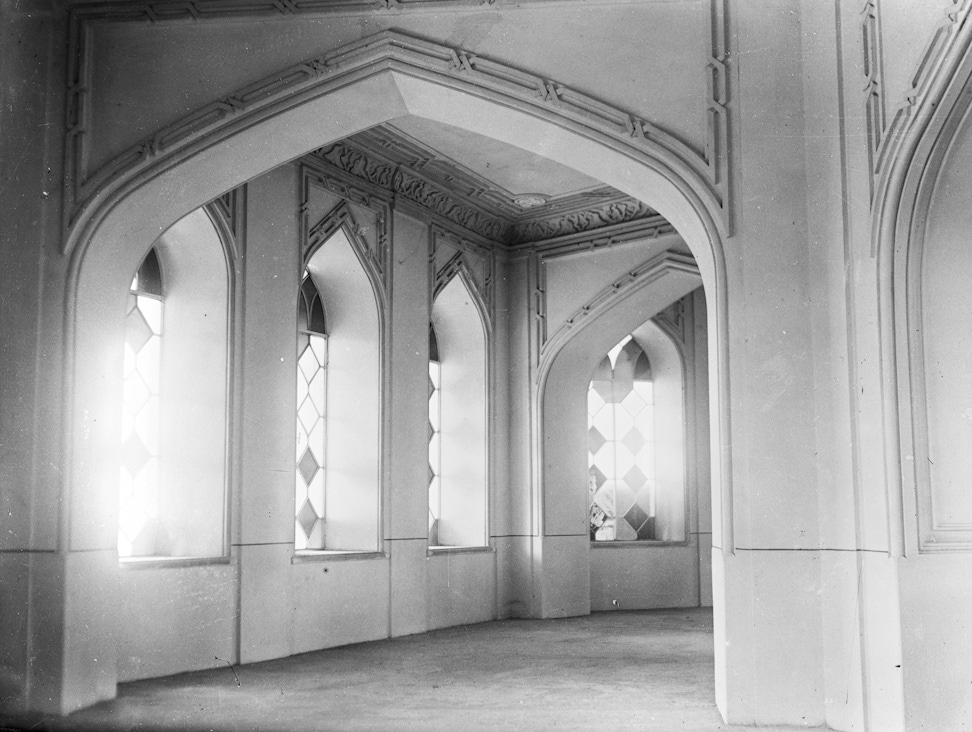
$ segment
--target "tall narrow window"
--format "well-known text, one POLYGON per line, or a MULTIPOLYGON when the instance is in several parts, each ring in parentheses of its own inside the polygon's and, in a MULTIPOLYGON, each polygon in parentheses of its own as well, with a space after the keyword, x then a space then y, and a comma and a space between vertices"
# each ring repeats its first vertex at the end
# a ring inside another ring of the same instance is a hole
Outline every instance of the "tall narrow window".
POLYGON ((429 468, 430 547, 485 546, 488 540, 487 507, 488 503, 487 440, 487 330, 476 299, 463 277, 456 275, 437 295, 432 305, 430 339, 429 468))
POLYGON ((589 518, 591 539, 595 541, 636 540, 656 540, 656 522, 657 500, 654 446, 654 393, 651 368, 646 353, 629 334, 607 354, 595 369, 588 391, 589 453, 589 518))
POLYGON ((327 340, 325 313, 320 293, 309 273, 305 271, 298 300, 297 376, 296 462, 295 481, 295 548, 299 550, 324 549, 325 499, 326 395, 327 340))
POLYGON ((163 293, 161 269, 156 251, 151 249, 131 282, 125 325, 123 413, 122 418, 122 458, 120 472, 118 549, 119 557, 146 556, 164 553, 166 542, 159 521, 159 458, 161 355, 163 319, 163 293))
POLYGON ((119 474, 118 553, 123 562, 146 558, 226 556, 227 414, 230 367, 230 286, 224 242, 205 209, 197 209, 172 225, 157 238, 131 280, 125 316, 121 449, 119 474))
POLYGON ((441 421, 440 406, 441 384, 441 365, 439 361, 438 346, 434 329, 430 323, 429 332, 430 347, 429 360, 428 449, 429 475, 428 495, 429 499, 429 543, 434 546, 438 544, 438 523, 441 512, 441 486, 440 435, 441 421))

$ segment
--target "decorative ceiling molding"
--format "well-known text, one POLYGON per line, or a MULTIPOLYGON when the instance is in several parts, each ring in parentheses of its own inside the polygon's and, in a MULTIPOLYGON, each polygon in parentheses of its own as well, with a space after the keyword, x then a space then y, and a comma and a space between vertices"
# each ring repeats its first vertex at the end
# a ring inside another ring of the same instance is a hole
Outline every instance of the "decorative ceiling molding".
POLYGON ((383 126, 369 131, 366 136, 356 135, 315 151, 309 157, 320 165, 330 166, 406 199, 485 239, 510 247, 586 232, 645 218, 661 218, 655 211, 643 203, 606 186, 598 189, 591 195, 576 194, 531 210, 525 215, 513 202, 513 195, 414 141, 405 141, 404 149, 397 146, 399 138, 391 131, 385 140, 383 126))
POLYGON ((654 240, 664 236, 678 236, 675 228, 660 215, 656 215, 621 224, 608 226, 593 232, 583 232, 557 237, 516 248, 514 257, 539 253, 545 261, 582 252, 592 251, 634 241, 654 240))
POLYGON ((402 131, 391 124, 383 124, 349 137, 344 142, 364 152, 370 157, 382 160, 390 165, 407 167, 413 174, 444 188, 461 197, 468 203, 487 212, 495 218, 503 219, 509 225, 538 221, 585 210, 598 203, 632 200, 617 190, 602 185, 571 193, 555 196, 540 194, 515 194, 402 131))
MULTIPOLYGON (((89 100, 91 89, 92 22, 110 20, 147 20, 167 18, 162 8, 182 13, 194 3, 111 3, 75 6, 71 11, 67 79, 64 194, 64 226, 69 233, 64 250, 73 248, 77 223, 113 189, 176 156, 190 154, 194 148, 227 133, 227 122, 238 124, 252 115, 265 114, 292 103, 298 94, 321 94, 351 78, 391 69, 438 78, 469 93, 498 95, 519 108, 594 132, 619 149, 640 153, 667 169, 679 170, 682 178, 708 206, 725 233, 730 229, 728 178, 728 81, 724 0, 711 0, 713 50, 709 61, 708 140, 704 152, 695 151, 670 132, 631 113, 606 104, 557 82, 525 72, 464 50, 425 41, 392 30, 384 31, 282 70, 211 103, 162 128, 120 154, 97 171, 86 169, 86 140, 90 137, 89 100)), ((248 9, 278 7, 274 3, 244 4, 248 9)), ((298 0, 277 1, 295 7, 298 0)))

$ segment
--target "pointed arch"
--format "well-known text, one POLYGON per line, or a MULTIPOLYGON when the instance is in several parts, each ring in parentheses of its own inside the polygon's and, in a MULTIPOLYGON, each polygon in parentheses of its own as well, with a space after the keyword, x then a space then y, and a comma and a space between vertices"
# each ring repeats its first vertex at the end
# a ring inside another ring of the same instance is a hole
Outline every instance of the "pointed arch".
MULTIPOLYGON (((728 496, 730 475, 727 285, 723 240, 726 229, 721 202, 697 167, 662 147, 653 135, 633 136, 624 118, 583 110, 535 95, 535 77, 514 69, 513 88, 477 63, 461 71, 451 66, 435 44, 417 45, 439 50, 410 54, 411 43, 399 46, 385 34, 341 62, 301 67, 283 82, 278 74, 269 85, 256 84, 194 113, 190 118, 155 133, 117 165, 90 179, 69 222, 63 247, 70 256, 63 306, 65 311, 62 441, 65 467, 63 533, 67 552, 110 551, 113 541, 103 522, 111 504, 111 444, 117 437, 112 386, 121 364, 105 364, 102 357, 119 338, 121 301, 111 295, 127 288, 132 274, 158 234, 187 213, 259 175, 326 144, 372 126, 409 114, 455 126, 537 153, 581 171, 649 204, 669 221, 693 251, 708 294, 715 373, 712 395, 719 405, 714 440, 721 458, 714 463, 716 495, 728 496)), ((727 527, 724 551, 731 551, 731 503, 724 500, 719 510, 727 527)), ((386 374, 388 348, 384 348, 380 368, 386 374)))
POLYGON ((959 134, 970 125, 972 85, 972 24, 965 22, 946 34, 938 62, 928 69, 920 84, 921 93, 897 113, 876 194, 872 214, 872 247, 876 253, 884 386, 885 430, 889 543, 891 555, 910 556, 922 551, 966 551, 972 548, 972 530, 967 526, 937 526, 929 482, 928 409, 925 369, 926 337, 922 325, 922 277, 930 210, 949 154, 955 146, 959 134), (918 517, 914 524, 906 519, 908 515, 918 517))
POLYGON ((489 455, 489 329, 484 304, 460 265, 449 280, 437 292, 431 308, 431 331, 435 334, 438 359, 437 368, 438 384, 434 394, 438 411, 435 454, 430 451, 430 467, 436 474, 430 481, 430 543, 434 546, 484 546, 488 539, 489 455), (431 466, 432 458, 437 458, 438 466, 431 466))

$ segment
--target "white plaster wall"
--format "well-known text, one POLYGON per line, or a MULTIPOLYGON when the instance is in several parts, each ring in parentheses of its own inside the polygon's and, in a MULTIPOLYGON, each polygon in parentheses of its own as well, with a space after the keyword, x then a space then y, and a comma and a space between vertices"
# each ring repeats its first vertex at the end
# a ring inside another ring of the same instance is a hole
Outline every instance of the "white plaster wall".
POLYGON ((158 568, 123 567, 118 570, 118 601, 115 607, 115 638, 117 645, 117 670, 119 682, 165 675, 185 671, 212 668, 217 664, 216 657, 235 664, 236 648, 237 566, 227 563, 203 566, 158 568))
POLYGON ((972 472, 972 452, 968 449, 972 428, 972 361, 972 297, 967 281, 972 261, 969 239, 972 216, 967 197, 968 180, 972 167, 972 123, 967 115, 952 141, 938 175, 928 212, 924 240, 914 239, 909 246, 920 247, 920 259, 911 260, 921 269, 908 305, 919 310, 911 347, 920 342, 925 353, 913 351, 911 383, 915 430, 915 453, 903 456, 904 461, 917 462, 917 520, 906 527, 909 532, 917 531, 921 549, 899 562, 904 690, 908 729, 961 729, 972 724, 972 687, 968 673, 972 647, 972 624, 970 620, 972 552, 967 545, 943 546, 950 530, 966 530, 972 521, 972 504, 968 487, 972 472))
POLYGON ((972 605, 972 587, 968 580, 972 573, 972 557, 967 553, 954 554, 924 555, 898 563, 901 603, 902 662, 904 673, 904 698, 908 730, 961 730, 972 725, 972 685, 969 678, 969 660, 972 656, 972 621, 968 610, 972 605))
POLYGON ((483 546, 487 540, 488 482, 488 458, 487 331, 472 294, 461 277, 456 275, 440 292, 432 306, 431 321, 436 333, 440 362, 440 466, 441 494, 438 509, 438 542, 443 545, 483 546))
POLYGON ((228 320, 230 315, 229 264, 218 235, 206 213, 198 209, 165 232, 155 246, 163 272, 163 330, 159 394, 164 395, 159 420, 160 480, 160 514, 162 529, 170 543, 172 556, 221 556, 226 546, 226 471, 229 452, 227 417, 231 339, 228 320))
POLYGON ((705 144, 706 106, 706 64, 709 59, 709 6, 701 0, 671 2, 564 8, 525 7, 452 9, 448 12, 409 11, 330 13, 319 16, 250 18, 228 22, 98 25, 94 42, 92 116, 94 130, 91 163, 93 169, 149 133, 213 99, 222 98, 260 78, 390 27, 423 38, 435 39, 554 80, 673 129, 698 150, 705 144), (602 64, 619 72, 606 75, 587 53, 577 53, 578 46, 597 50, 602 64), (625 73, 623 69, 644 69, 651 73, 625 73))
POLYGON ((64 22, 46 1, 0 5, 0 26, 3 30, 0 57, 4 101, 0 106, 0 200, 0 375, 0 522, 0 681, 0 713, 35 708, 55 710, 60 706, 62 685, 56 669, 63 659, 63 632, 59 608, 63 600, 63 571, 60 557, 53 552, 63 540, 59 523, 60 485, 58 475, 59 434, 57 429, 61 381, 63 309, 58 297, 46 296, 40 284, 46 278, 63 283, 65 264, 57 254, 60 239, 56 182, 62 168, 58 120, 64 116, 60 95, 50 93, 62 71, 55 49, 63 47, 64 22))
POLYGON ((496 619, 496 576, 495 572, 496 554, 491 550, 471 552, 446 552, 434 554, 428 558, 428 630, 496 619))
POLYGON ((818 725, 824 722, 821 616, 819 595, 818 518, 813 411, 812 381, 816 364, 808 308, 807 218, 803 88, 793 83, 805 73, 800 53, 783 53, 782 48, 800 48, 801 15, 787 4, 756 0, 732 5, 736 47, 747 51, 735 57, 736 136, 733 144, 737 230, 727 248, 733 254, 727 259, 729 298, 729 376, 731 381, 732 533, 713 543, 723 550, 734 547, 734 554, 723 557, 725 607, 717 619, 717 667, 724 656, 727 688, 722 714, 736 723, 818 725), (735 642, 745 634, 753 641, 740 646, 735 642), (723 632, 730 645, 720 649, 718 643, 723 632))
POLYGON ((590 549, 590 569, 591 611, 599 611, 689 607, 696 607, 700 605, 698 545, 693 544, 670 546, 643 544, 613 546, 592 543, 590 549))

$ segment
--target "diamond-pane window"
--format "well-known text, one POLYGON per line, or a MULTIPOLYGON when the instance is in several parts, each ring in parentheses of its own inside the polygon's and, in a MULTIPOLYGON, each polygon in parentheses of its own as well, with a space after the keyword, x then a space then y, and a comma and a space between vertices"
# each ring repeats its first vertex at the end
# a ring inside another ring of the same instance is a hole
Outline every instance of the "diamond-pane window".
POLYGON ((440 451, 440 386, 441 368, 438 360, 438 351, 433 330, 430 324, 430 344, 436 344, 434 348, 430 346, 429 377, 429 422, 428 427, 429 437, 428 444, 429 466, 429 544, 438 545, 438 522, 440 515, 441 494, 439 477, 441 472, 440 451))
POLYGON ((157 554, 159 550, 151 525, 158 521, 159 396, 163 307, 160 270, 156 252, 152 249, 133 278, 125 324, 123 400, 119 500, 118 553, 120 557, 157 554))
POLYGON ((321 550, 325 548, 326 436, 327 383, 327 340, 323 300, 310 274, 305 271, 298 298, 298 324, 296 381, 297 389, 295 492, 295 550, 321 550))
POLYGON ((650 364, 644 350, 630 334, 624 338, 604 357, 595 370, 588 392, 589 529, 592 541, 652 540, 656 538, 654 534, 655 500, 654 465, 652 444, 654 411, 650 364))

